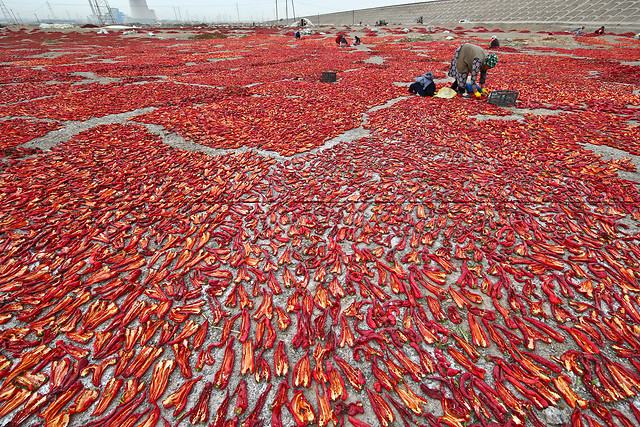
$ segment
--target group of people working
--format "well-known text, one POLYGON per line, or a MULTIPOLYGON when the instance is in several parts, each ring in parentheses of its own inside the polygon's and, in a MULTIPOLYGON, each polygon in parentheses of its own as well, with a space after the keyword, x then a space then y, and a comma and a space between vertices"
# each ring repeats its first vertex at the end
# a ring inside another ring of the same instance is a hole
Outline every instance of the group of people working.
MULTIPOLYGON (((605 31, 604 30, 604 26, 602 26, 595 30, 593 34, 596 35, 604 35, 605 31)), ((578 36, 583 36, 584 34, 584 32, 585 26, 583 26, 577 30, 575 34, 578 36)))
MULTIPOLYGON (((479 46, 469 43, 464 43, 457 48, 451 61, 448 73, 448 76, 454 78, 451 88, 464 97, 469 97, 472 93, 479 96, 486 81, 488 70, 495 67, 498 62, 498 56, 494 53, 489 53, 479 46)), ((434 96, 436 87, 434 81, 434 75, 430 71, 415 79, 415 80, 409 87, 409 92, 413 94, 417 94, 421 96, 434 96)), ((497 47, 495 46, 492 39, 491 47, 497 47)))
MULTIPOLYGON (((335 43, 338 45, 342 47, 346 47, 350 46, 350 44, 345 35, 341 34, 336 35, 335 43)), ((355 46, 360 44, 361 43, 361 39, 357 36, 355 36, 353 45, 355 46)))

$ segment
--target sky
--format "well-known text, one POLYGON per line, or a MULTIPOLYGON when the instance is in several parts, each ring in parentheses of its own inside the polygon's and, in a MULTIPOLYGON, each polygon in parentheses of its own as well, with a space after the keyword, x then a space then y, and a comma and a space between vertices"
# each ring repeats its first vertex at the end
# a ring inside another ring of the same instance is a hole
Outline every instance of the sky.
MULTIPOLYGON (((155 11, 158 18, 162 20, 174 20, 204 22, 259 22, 276 19, 276 0, 171 0, 147 0, 148 7, 155 11)), ((0 0, 15 17, 24 22, 33 21, 37 18, 41 21, 56 19, 64 19, 85 20, 90 13, 89 0, 0 0)), ((348 2, 341 0, 307 0, 303 1, 293 0, 277 0, 279 19, 288 17, 292 20, 295 12, 295 16, 306 16, 341 11, 411 3, 417 3, 409 0, 352 0, 348 2)), ((107 2, 111 7, 115 7, 130 16, 129 0, 98 0, 107 2)), ((0 12, 0 21, 6 21, 5 17, 0 12)))

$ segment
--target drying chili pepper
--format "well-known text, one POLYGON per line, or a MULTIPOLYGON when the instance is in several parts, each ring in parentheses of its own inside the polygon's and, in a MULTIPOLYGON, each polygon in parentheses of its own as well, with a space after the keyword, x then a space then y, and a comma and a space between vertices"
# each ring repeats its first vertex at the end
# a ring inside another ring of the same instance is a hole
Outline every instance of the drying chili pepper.
POLYGON ((297 390, 287 406, 297 425, 299 427, 312 424, 316 421, 316 416, 312 406, 309 403, 301 390, 297 390))
POLYGON ((219 370, 215 373, 213 384, 216 389, 222 389, 226 388, 230 377, 232 373, 235 360, 235 350, 233 349, 234 337, 232 336, 228 339, 221 366, 219 370))
POLYGON ((287 355, 285 351, 285 345, 284 341, 279 341, 275 348, 274 355, 274 368, 276 376, 286 376, 288 372, 289 368, 289 361, 287 355))
POLYGON ((202 376, 198 376, 200 377, 190 379, 188 380, 178 388, 178 390, 170 395, 162 401, 162 405, 167 409, 171 407, 174 407, 173 415, 176 416, 183 411, 187 403, 187 399, 193 387, 196 383, 202 379, 202 376))
POLYGON ((245 380, 241 379, 234 393, 237 397, 236 403, 234 411, 237 415, 241 415, 246 409, 248 405, 247 386, 245 380))
POLYGON ((157 363, 156 364, 153 371, 151 383, 149 385, 149 402, 153 403, 162 396, 168 384, 169 377, 175 368, 176 364, 174 360, 168 359, 170 360, 163 360, 157 363))
POLYGON ((382 397, 376 393, 372 392, 366 387, 366 391, 375 414, 379 421, 382 426, 386 427, 392 424, 395 418, 393 413, 390 407, 382 397))

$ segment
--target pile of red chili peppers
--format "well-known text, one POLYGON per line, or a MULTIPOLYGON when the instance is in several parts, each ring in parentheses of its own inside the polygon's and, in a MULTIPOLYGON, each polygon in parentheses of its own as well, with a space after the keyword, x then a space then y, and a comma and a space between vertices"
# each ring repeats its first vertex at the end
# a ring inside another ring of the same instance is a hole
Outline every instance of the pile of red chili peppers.
POLYGON ((371 51, 336 48, 332 37, 316 35, 297 41, 268 29, 216 40, 177 40, 5 30, 0 39, 0 79, 4 102, 0 110, 0 421, 4 425, 170 426, 204 424, 215 427, 273 425, 434 426, 632 426, 640 424, 640 198, 637 183, 621 177, 637 167, 627 158, 607 160, 584 147, 586 143, 619 149, 636 156, 640 151, 640 96, 625 76, 640 69, 619 61, 638 61, 639 42, 623 37, 615 44, 584 37, 584 49, 572 58, 560 49, 518 49, 500 53, 500 65, 489 74, 488 87, 520 90, 518 106, 510 110, 476 100, 403 97, 412 78, 429 70, 442 79, 458 42, 407 41, 403 32, 364 41, 371 51), (20 151, 20 144, 80 121, 106 119, 45 150, 20 151), (228 152, 215 156, 167 145, 156 126, 196 143, 228 152), (362 125, 366 136, 324 147, 325 141, 362 125), (338 70, 338 83, 320 83, 320 73, 329 69, 338 70), (128 123, 108 123, 108 118, 132 112, 128 123), (558 115, 515 114, 542 107, 558 115), (371 55, 384 57, 382 65, 364 61, 371 55))

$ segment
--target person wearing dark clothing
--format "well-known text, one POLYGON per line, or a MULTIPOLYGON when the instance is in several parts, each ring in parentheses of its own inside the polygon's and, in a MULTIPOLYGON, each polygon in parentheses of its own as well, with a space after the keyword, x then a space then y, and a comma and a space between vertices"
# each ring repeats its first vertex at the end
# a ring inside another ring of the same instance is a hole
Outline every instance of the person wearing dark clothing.
POLYGON ((490 49, 500 47, 500 45, 499 41, 495 35, 491 37, 490 49))
POLYGON ((359 45, 361 42, 360 38, 357 36, 355 36, 355 40, 354 45, 359 45))
POLYGON ((409 87, 409 92, 413 94, 417 94, 421 96, 434 96, 436 87, 434 81, 433 82, 434 77, 431 72, 427 72, 421 76, 416 78, 414 82, 409 87))
POLYGON ((594 34, 599 35, 603 35, 604 33, 604 26, 602 26, 594 32, 596 33, 594 34))
POLYGON ((301 38, 301 34, 300 31, 296 31, 295 34, 295 39, 298 40, 301 38))

